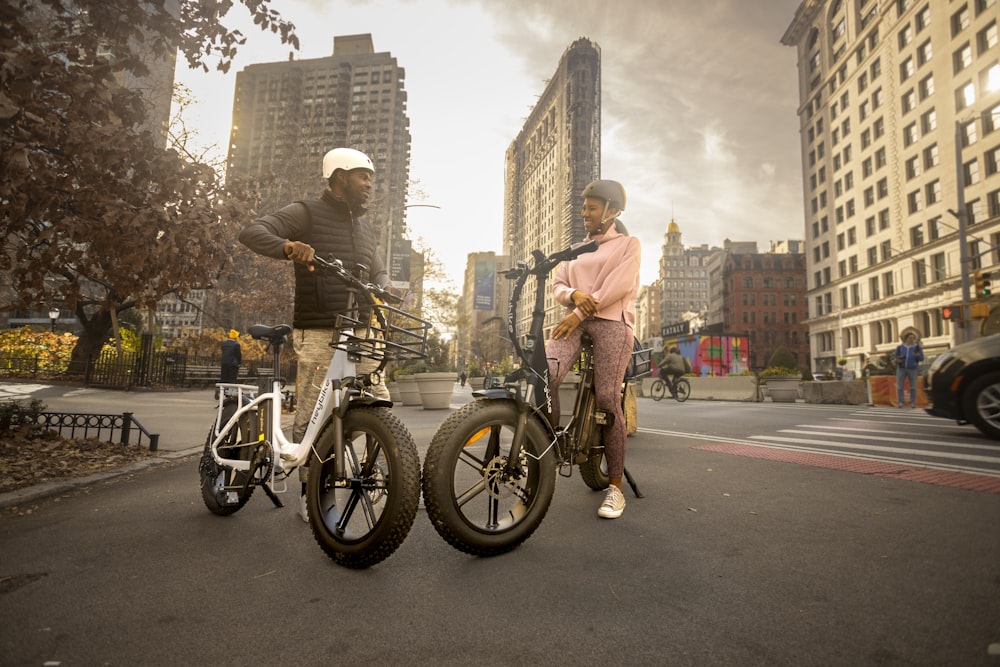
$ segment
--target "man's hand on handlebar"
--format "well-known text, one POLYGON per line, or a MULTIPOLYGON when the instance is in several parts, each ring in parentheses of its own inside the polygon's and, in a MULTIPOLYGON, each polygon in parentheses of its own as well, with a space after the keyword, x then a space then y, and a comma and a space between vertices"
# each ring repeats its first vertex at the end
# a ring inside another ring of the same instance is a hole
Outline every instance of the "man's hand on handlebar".
POLYGON ((297 241, 290 241, 284 244, 283 250, 286 257, 290 260, 308 264, 308 270, 313 271, 315 267, 311 264, 316 253, 310 245, 297 241))

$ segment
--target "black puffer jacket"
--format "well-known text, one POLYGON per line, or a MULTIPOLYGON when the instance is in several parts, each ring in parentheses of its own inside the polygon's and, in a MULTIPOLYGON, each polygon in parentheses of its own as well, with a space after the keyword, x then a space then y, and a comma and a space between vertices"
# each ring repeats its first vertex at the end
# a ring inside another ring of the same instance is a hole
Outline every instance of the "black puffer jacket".
MULTIPOLYGON (((388 283, 388 276, 378 252, 376 237, 367 222, 359 218, 367 211, 359 210, 356 218, 346 202, 336 199, 328 189, 320 199, 306 200, 289 205, 273 214, 263 216, 242 230, 238 240, 257 253, 284 260, 284 244, 290 241, 299 241, 311 245, 320 257, 340 259, 346 268, 354 272, 358 263, 368 267, 367 275, 362 275, 361 279, 383 286, 388 283)), ((310 272, 304 264, 295 263, 295 297, 293 326, 297 328, 327 328, 335 326, 337 314, 347 307, 347 293, 342 283, 332 275, 319 271, 310 272)))

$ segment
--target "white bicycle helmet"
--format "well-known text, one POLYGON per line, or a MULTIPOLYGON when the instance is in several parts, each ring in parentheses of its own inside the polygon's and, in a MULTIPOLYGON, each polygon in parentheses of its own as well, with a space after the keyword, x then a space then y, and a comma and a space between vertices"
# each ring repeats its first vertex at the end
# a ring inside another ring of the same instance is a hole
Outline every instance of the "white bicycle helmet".
POLYGON ((323 178, 328 179, 338 168, 347 171, 360 168, 368 169, 374 174, 374 168, 372 160, 365 154, 357 150, 349 148, 336 148, 327 152, 324 156, 322 166, 323 178))

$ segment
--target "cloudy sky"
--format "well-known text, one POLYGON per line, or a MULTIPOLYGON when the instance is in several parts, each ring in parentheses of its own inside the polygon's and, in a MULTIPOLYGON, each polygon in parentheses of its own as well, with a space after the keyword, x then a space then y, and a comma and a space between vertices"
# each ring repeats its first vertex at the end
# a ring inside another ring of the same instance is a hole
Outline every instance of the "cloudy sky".
MULTIPOLYGON (((354 0, 349 3, 314 0, 282 0, 273 6, 296 25, 301 44, 297 59, 330 56, 335 35, 371 33, 376 52, 389 51, 405 69, 412 140, 410 176, 418 181, 425 198, 409 202, 431 204, 441 208, 409 208, 408 220, 414 240, 420 238, 442 261, 458 286, 468 252, 501 251, 504 156, 570 43, 583 36, 595 41, 602 50, 602 176, 623 182, 630 202, 622 218, 643 244, 642 283, 653 282, 665 230, 672 217, 680 225, 685 245, 721 245, 724 240, 757 241, 763 252, 772 240, 803 238, 801 169, 798 146, 796 53, 778 42, 802 0, 354 0)), ((192 72, 179 62, 177 80, 190 88, 197 103, 187 111, 187 123, 197 128, 200 142, 225 154, 236 72, 249 64, 287 60, 289 50, 273 34, 256 31, 239 3, 224 22, 242 29, 248 39, 229 75, 192 72)))

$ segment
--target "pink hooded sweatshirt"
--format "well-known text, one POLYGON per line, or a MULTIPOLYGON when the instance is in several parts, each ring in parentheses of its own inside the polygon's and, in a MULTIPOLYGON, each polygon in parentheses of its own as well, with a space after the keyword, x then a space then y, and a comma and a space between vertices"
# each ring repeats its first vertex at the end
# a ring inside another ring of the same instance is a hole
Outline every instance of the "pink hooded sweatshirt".
POLYGON ((599 302, 599 309, 595 316, 603 319, 624 321, 630 329, 634 329, 635 317, 635 300, 639 285, 639 275, 641 256, 641 245, 635 237, 622 235, 612 225, 604 234, 590 237, 600 243, 596 252, 583 254, 571 261, 561 263, 554 274, 552 290, 556 301, 570 309, 581 321, 587 318, 574 305, 571 298, 572 293, 577 290, 590 294, 599 302))

